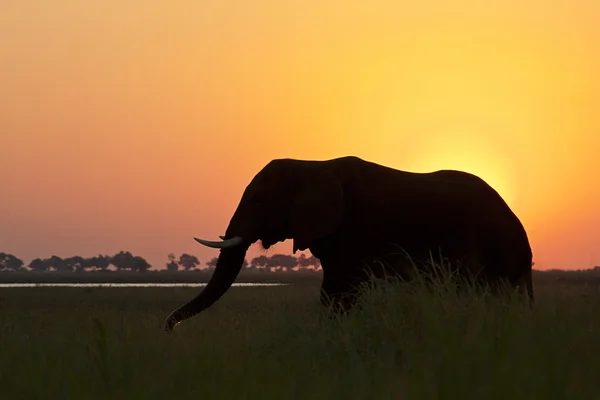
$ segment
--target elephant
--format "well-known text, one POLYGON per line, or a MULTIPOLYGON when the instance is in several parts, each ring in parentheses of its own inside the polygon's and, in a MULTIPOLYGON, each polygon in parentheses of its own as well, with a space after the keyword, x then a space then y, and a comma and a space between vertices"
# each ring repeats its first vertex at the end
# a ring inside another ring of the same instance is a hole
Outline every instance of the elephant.
POLYGON ((532 252, 526 231, 520 221, 497 191, 476 175, 456 170, 443 170, 425 173, 409 172, 391 168, 353 156, 348 156, 323 161, 284 159, 271 160, 252 180, 246 188, 220 242, 194 238, 200 244, 220 249, 217 265, 209 282, 197 296, 173 311, 166 319, 165 330, 170 333, 176 325, 210 307, 229 289, 240 271, 249 246, 259 240, 264 249, 287 239, 293 239, 293 252, 307 249, 320 260, 323 272, 320 301, 326 305, 339 305, 342 310, 350 310, 356 301, 355 288, 370 279, 392 276, 410 279, 413 267, 424 268, 431 255, 440 251, 452 265, 458 265, 460 271, 476 270, 479 281, 490 284, 504 282, 521 291, 532 304, 534 298, 532 280, 532 252))

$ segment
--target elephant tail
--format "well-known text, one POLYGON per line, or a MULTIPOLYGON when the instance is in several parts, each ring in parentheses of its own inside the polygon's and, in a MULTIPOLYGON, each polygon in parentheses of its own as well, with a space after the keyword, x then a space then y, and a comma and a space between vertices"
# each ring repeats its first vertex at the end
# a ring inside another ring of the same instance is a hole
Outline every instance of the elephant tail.
POLYGON ((531 269, 526 273, 525 282, 526 290, 531 303, 534 303, 534 294, 532 278, 532 271, 531 269))
POLYGON ((527 292, 527 296, 528 296, 531 303, 534 303, 534 293, 532 275, 533 262, 532 257, 532 253, 530 252, 523 262, 524 267, 525 265, 524 271, 521 276, 518 283, 519 288, 523 288, 527 292))

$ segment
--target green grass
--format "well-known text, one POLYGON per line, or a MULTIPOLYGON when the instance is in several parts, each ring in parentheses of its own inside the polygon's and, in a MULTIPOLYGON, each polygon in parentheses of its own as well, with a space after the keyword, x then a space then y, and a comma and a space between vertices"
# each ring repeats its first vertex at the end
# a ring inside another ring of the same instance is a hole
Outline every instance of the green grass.
POLYGON ((199 289, 118 288, 54 288, 0 289, 0 396, 4 399, 182 399, 193 398, 234 399, 544 399, 584 399, 597 397, 597 380, 600 367, 600 287, 552 280, 536 282, 537 300, 533 310, 523 305, 515 295, 496 298, 468 291, 457 295, 450 284, 433 293, 422 288, 403 285, 373 289, 361 310, 340 319, 327 319, 318 301, 318 279, 286 287, 256 288, 233 288, 212 308, 177 327, 175 336, 162 333, 162 321, 173 308, 192 297, 199 289))
MULTIPOLYGON (((127 271, 109 271, 72 272, 59 272, 55 271, 49 272, 20 271, 0 272, 0 283, 205 283, 209 281, 213 272, 201 270, 171 272, 165 270, 141 272, 127 271)), ((249 270, 242 270, 235 282, 256 283, 270 283, 278 282, 282 283, 307 281, 312 282, 321 278, 321 271, 303 271, 285 272, 281 271, 271 272, 260 272, 249 270)))

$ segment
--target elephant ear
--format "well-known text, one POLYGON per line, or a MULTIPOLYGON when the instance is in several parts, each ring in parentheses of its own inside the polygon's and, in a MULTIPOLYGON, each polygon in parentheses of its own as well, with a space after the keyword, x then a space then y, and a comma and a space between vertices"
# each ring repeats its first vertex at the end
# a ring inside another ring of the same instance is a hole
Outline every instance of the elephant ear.
POLYGON ((316 240, 332 233, 342 221, 344 210, 344 195, 341 183, 333 174, 321 168, 311 168, 300 183, 291 207, 291 229, 293 237, 293 252, 306 249, 316 240))

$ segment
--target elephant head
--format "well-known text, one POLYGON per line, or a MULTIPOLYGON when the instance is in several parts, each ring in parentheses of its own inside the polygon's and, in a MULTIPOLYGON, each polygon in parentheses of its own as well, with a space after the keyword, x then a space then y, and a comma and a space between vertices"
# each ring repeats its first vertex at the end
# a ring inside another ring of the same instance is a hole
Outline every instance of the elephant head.
POLYGON ((342 184, 335 175, 318 162, 286 159, 273 160, 257 174, 247 187, 221 241, 219 242, 195 239, 200 243, 213 248, 220 248, 219 258, 213 275, 204 289, 194 298, 171 313, 167 319, 165 329, 170 332, 178 323, 199 313, 213 304, 229 289, 241 269, 247 250, 252 243, 260 240, 265 249, 278 242, 293 238, 293 250, 304 250, 310 247, 314 241, 332 234, 341 223, 344 211, 344 196, 342 184))

